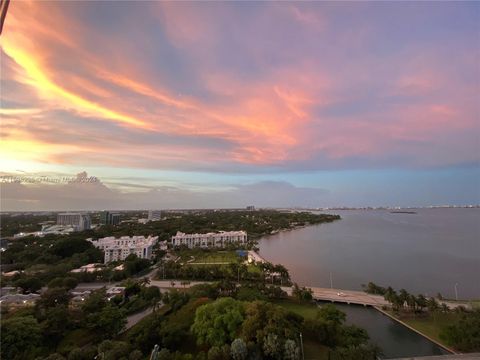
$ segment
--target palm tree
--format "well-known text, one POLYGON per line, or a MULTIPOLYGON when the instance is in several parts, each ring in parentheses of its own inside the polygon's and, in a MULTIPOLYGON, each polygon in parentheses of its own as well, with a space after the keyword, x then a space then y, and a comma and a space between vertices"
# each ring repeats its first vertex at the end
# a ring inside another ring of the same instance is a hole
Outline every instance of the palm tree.
POLYGON ((430 297, 427 302, 427 306, 429 311, 432 312, 434 312, 439 309, 439 305, 436 299, 432 297, 430 297))
POLYGON ((399 296, 401 303, 402 301, 402 305, 401 306, 403 307, 408 298, 409 294, 405 289, 401 289, 399 293, 399 296))
POLYGON ((416 297, 416 303, 419 308, 420 311, 423 311, 423 307, 424 309, 427 305, 427 301, 424 295, 420 294, 416 297))
POLYGON ((393 304, 394 301, 393 301, 397 294, 396 293, 393 289, 393 288, 389 286, 386 290, 385 294, 384 295, 384 299, 389 302, 393 304))
POLYGON ((414 295, 410 294, 409 293, 407 300, 407 304, 414 313, 416 310, 416 299, 414 295))
POLYGON ((139 282, 140 286, 145 286, 150 284, 150 279, 147 277, 143 277, 139 282))
POLYGON ((394 292, 392 296, 392 305, 396 311, 401 310, 399 309, 403 306, 403 302, 399 295, 395 292, 394 292))

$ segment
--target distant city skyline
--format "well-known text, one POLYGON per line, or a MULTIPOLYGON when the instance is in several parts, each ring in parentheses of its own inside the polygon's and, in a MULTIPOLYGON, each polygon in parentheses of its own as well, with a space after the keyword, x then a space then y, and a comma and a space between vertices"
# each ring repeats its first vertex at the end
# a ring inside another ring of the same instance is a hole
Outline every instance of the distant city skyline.
POLYGON ((1 120, 0 171, 5 180, 1 185, 1 211, 199 208, 259 206, 266 207, 405 206, 480 204, 480 47, 479 2, 304 2, 180 2, 82 2, 26 1, 10 3, 1 38, 1 120), (100 180, 91 183, 53 179, 84 177, 83 171, 100 180), (29 180, 45 176, 39 183, 29 180))

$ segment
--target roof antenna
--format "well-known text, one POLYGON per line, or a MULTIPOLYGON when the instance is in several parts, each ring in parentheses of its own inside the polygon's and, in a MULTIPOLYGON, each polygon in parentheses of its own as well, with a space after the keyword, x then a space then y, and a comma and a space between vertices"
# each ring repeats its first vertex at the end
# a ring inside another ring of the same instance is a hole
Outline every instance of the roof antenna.
POLYGON ((3 30, 3 27, 7 13, 8 8, 10 1, 11 0, 0 0, 0 36, 3 30))

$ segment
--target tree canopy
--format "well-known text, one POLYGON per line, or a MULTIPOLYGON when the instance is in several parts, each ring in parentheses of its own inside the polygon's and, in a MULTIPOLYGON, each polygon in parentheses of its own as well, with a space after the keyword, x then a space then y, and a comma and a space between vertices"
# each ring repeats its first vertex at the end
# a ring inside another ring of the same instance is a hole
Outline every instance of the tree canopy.
POLYGON ((198 308, 195 314, 195 319, 191 329, 196 336, 199 344, 207 344, 213 346, 218 346, 234 340, 244 319, 244 304, 230 297, 218 299, 212 303, 204 305, 198 308))
POLYGON ((471 352, 476 351, 480 351, 480 309, 479 309, 467 314, 463 314, 460 320, 455 323, 450 325, 444 329, 440 335, 442 339, 443 339, 450 345, 461 351, 467 351, 471 352))

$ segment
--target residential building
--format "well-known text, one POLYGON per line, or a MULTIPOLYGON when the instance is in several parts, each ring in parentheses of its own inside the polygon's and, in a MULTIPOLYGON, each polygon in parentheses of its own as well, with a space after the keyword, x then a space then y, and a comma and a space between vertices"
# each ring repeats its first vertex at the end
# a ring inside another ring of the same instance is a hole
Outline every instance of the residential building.
POLYGON ((14 271, 7 272, 3 272, 1 273, 2 277, 12 277, 16 275, 21 274, 22 271, 18 270, 12 270, 14 271))
POLYGON ((84 291, 71 291, 70 293, 72 297, 71 300, 71 304, 74 306, 78 306, 82 304, 91 294, 91 290, 86 290, 84 291))
POLYGON ((86 230, 91 228, 91 222, 89 214, 75 213, 59 213, 57 216, 57 225, 72 226, 74 227, 76 231, 81 231, 86 230))
POLYGON ((84 265, 79 268, 71 270, 70 272, 75 273, 79 273, 86 272, 90 273, 100 271, 105 269, 103 264, 99 264, 94 263, 90 264, 84 265))
POLYGON ((228 244, 245 244, 247 241, 247 233, 244 231, 232 231, 228 232, 222 231, 221 232, 215 233, 197 234, 199 233, 191 234, 186 234, 181 232, 177 232, 175 236, 172 237, 172 244, 174 247, 183 245, 190 248, 199 247, 205 248, 212 247, 224 247, 228 244))
POLYGON ((250 205, 246 207, 246 210, 251 211, 255 211, 255 206, 251 205, 250 205))
POLYGON ((117 296, 123 296, 125 292, 126 287, 119 287, 115 286, 106 290, 106 294, 109 301, 110 300, 114 297, 117 296))
POLYGON ((148 220, 151 221, 156 221, 161 220, 161 211, 159 210, 149 210, 148 215, 148 220))
POLYGON ((0 303, 3 304, 7 304, 11 306, 30 306, 34 305, 36 301, 41 297, 39 296, 41 295, 32 293, 33 294, 9 294, 5 295, 0 298, 0 303))
POLYGON ((6 295, 11 294, 15 294, 17 289, 17 288, 13 286, 5 286, 0 288, 0 297, 6 295))
POLYGON ((154 237, 150 236, 146 238, 143 236, 123 236, 119 238, 111 237, 107 237, 96 240, 86 239, 92 242, 93 245, 104 251, 104 263, 108 263, 114 261, 124 260, 131 254, 135 254, 140 258, 151 259, 152 255, 153 247, 158 241, 158 236, 154 237))
POLYGON ((104 211, 100 213, 100 223, 104 225, 118 225, 120 222, 120 214, 116 213, 112 213, 108 211, 104 211))

